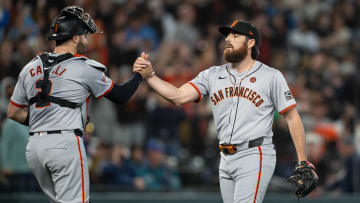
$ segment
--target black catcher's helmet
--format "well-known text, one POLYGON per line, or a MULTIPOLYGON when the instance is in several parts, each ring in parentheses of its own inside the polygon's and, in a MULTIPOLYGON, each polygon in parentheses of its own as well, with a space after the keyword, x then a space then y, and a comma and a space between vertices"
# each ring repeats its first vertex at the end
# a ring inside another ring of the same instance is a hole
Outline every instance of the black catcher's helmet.
POLYGON ((64 40, 69 39, 76 35, 80 35, 90 33, 102 33, 103 31, 97 27, 94 21, 89 14, 84 12, 82 8, 78 6, 68 6, 61 10, 59 15, 51 27, 51 32, 48 38, 50 40, 64 40))

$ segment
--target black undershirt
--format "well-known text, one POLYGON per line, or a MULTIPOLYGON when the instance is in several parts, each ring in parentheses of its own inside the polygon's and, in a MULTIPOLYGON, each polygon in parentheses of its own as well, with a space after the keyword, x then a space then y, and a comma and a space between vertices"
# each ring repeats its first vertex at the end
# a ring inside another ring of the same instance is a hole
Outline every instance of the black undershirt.
POLYGON ((108 99, 115 103, 123 105, 126 104, 131 97, 135 92, 142 81, 142 77, 141 74, 137 73, 135 73, 129 80, 120 85, 118 85, 114 84, 114 86, 111 91, 107 94, 104 96, 108 99))

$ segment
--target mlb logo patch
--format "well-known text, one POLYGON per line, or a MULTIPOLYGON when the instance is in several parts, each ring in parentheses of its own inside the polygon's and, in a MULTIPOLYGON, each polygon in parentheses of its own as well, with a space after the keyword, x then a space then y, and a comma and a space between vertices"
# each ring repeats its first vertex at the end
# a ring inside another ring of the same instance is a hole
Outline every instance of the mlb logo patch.
POLYGON ((285 97, 287 101, 293 99, 293 96, 291 92, 290 91, 289 89, 288 91, 284 92, 285 97))
POLYGON ((103 73, 102 81, 106 83, 108 82, 108 80, 107 76, 103 73))

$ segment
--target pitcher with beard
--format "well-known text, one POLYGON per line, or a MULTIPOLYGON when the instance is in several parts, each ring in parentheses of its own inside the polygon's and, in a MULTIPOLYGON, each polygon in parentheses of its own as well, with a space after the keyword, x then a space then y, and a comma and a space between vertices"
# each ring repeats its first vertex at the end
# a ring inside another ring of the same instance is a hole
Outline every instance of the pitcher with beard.
POLYGON ((273 133, 272 128, 274 110, 285 116, 296 149, 299 162, 305 162, 307 158, 305 153, 304 134, 304 129, 296 107, 296 103, 284 77, 281 72, 256 60, 259 53, 260 36, 258 30, 249 22, 235 20, 230 27, 225 26, 219 28, 220 33, 225 36, 226 47, 223 53, 224 58, 228 63, 218 66, 211 67, 199 73, 197 77, 178 88, 160 79, 154 72, 151 62, 147 60, 148 55, 143 53, 138 57, 133 66, 135 72, 152 72, 151 76, 146 79, 147 83, 164 98, 177 106, 191 101, 200 102, 204 96, 209 96, 219 142, 220 159, 219 172, 219 180, 221 193, 224 203, 258 203, 263 201, 265 193, 275 169, 276 159, 276 154, 272 140, 273 133))
POLYGON ((55 50, 51 53, 44 53, 36 57, 23 68, 20 74, 8 108, 8 117, 18 122, 29 126, 29 139, 26 149, 26 156, 28 164, 43 191, 51 202, 74 203, 82 203, 89 202, 89 179, 87 158, 82 138, 86 124, 89 119, 88 114, 88 106, 91 94, 97 98, 105 97, 118 104, 125 104, 134 93, 142 80, 151 75, 151 70, 135 73, 125 84, 117 85, 105 75, 106 68, 103 64, 85 57, 88 42, 86 38, 89 33, 93 34, 102 32, 96 25, 90 15, 78 6, 70 6, 61 10, 51 29, 49 40, 56 40, 55 50))

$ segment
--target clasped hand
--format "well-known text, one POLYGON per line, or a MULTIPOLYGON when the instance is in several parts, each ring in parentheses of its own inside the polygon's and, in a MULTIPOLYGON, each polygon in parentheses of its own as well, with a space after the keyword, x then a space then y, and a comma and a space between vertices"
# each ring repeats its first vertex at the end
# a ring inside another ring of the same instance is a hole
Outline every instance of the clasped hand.
POLYGON ((155 75, 155 73, 152 66, 151 62, 147 60, 148 58, 148 54, 146 54, 143 52, 142 52, 140 57, 137 58, 133 65, 133 72, 136 72, 140 73, 143 79, 147 79, 155 75))

